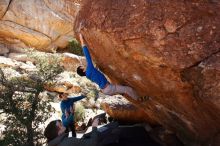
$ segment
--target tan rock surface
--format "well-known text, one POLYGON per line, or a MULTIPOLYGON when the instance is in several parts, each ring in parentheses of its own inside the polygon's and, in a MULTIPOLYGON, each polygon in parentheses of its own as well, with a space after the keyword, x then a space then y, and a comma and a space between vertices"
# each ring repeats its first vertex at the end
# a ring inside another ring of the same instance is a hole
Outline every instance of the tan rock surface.
POLYGON ((73 1, 67 0, 55 0, 57 1, 47 0, 4 0, 0 2, 1 11, 0 12, 0 18, 1 18, 0 22, 4 30, 0 32, 0 43, 8 44, 8 47, 19 48, 29 47, 33 47, 40 50, 47 51, 52 51, 58 48, 65 48, 70 40, 74 35, 73 30, 73 23, 76 17, 76 15, 79 9, 79 5, 73 1), (7 33, 5 31, 11 32, 15 32, 15 34, 7 33), (18 36, 17 31, 20 31, 18 36), (5 25, 5 23, 11 23, 9 24, 5 25))
POLYGON ((10 3, 10 7, 3 18, 4 21, 12 21, 20 25, 25 26, 31 29, 42 33, 50 38, 54 40, 62 34, 68 33, 72 29, 72 25, 69 21, 69 23, 65 22, 68 20, 66 20, 54 12, 46 6, 43 0, 13 0, 11 4, 10 3))
POLYGON ((45 85, 45 89, 52 92, 58 92, 70 94, 73 93, 77 93, 81 92, 81 88, 79 86, 75 86, 70 83, 66 82, 61 82, 63 83, 58 83, 50 85, 51 84, 45 85))
POLYGON ((55 0, 57 1, 51 0, 44 0, 44 1, 48 7, 54 11, 55 12, 62 16, 70 22, 72 23, 74 22, 78 11, 80 6, 76 0, 55 0))
POLYGON ((24 42, 16 45, 23 48, 23 43, 27 46, 37 47, 42 50, 44 50, 44 46, 45 47, 49 45, 51 41, 50 38, 49 38, 41 33, 29 29, 20 25, 18 25, 12 22, 8 21, 0 21, 0 37, 2 37, 4 41, 4 43, 14 43, 18 41, 24 42))
POLYGON ((220 76, 219 56, 220 46, 220 1, 182 1, 172 0, 148 1, 144 0, 134 1, 126 1, 122 0, 114 1, 104 0, 100 1, 96 0, 87 0, 79 13, 75 29, 75 31, 82 22, 85 27, 83 33, 90 47, 92 56, 102 71, 105 72, 112 81, 131 86, 138 92, 140 96, 146 95, 151 97, 148 102, 134 102, 137 106, 142 108, 147 114, 143 114, 143 117, 153 114, 152 118, 165 127, 176 132, 179 138, 187 145, 198 143, 208 142, 215 135, 220 131, 220 103, 219 105, 220 94, 219 90, 220 76))
POLYGON ((1 0, 0 3, 0 19, 4 16, 10 2, 10 0, 1 0))

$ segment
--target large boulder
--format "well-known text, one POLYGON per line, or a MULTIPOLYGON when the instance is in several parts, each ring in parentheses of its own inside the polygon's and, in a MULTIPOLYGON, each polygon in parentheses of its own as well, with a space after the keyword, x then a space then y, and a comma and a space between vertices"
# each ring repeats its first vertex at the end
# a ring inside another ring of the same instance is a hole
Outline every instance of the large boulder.
POLYGON ((106 113, 112 117, 112 118, 122 122, 131 123, 140 122, 147 122, 153 125, 157 125, 158 124, 156 121, 152 121, 151 122, 152 118, 148 116, 146 116, 146 114, 142 108, 137 107, 124 98, 120 97, 109 97, 111 98, 106 98, 102 101, 101 106, 106 113))
POLYGON ((10 2, 10 0, 1 0, 0 3, 0 18, 2 18, 5 14, 10 2))
POLYGON ((207 145, 220 130, 220 45, 220 2, 211 0, 198 1, 170 0, 159 0, 155 1, 149 0, 85 0, 75 23, 75 31, 77 31, 80 25, 85 27, 82 32, 89 45, 93 59, 104 73, 106 73, 112 82, 129 85, 135 89, 140 96, 150 96, 149 100, 145 102, 140 102, 132 101, 135 105, 142 108, 145 112, 146 116, 151 115, 152 120, 156 121, 168 129, 176 132, 178 137, 188 145, 198 143, 207 145))
POLYGON ((79 5, 75 1, 67 0, 55 0, 57 1, 51 0, 4 0, 0 2, 0 43, 8 45, 9 48, 18 48, 33 47, 39 50, 46 51, 53 51, 59 48, 65 48, 70 40, 74 35, 73 28, 73 22, 75 21, 76 15, 79 9, 79 5))

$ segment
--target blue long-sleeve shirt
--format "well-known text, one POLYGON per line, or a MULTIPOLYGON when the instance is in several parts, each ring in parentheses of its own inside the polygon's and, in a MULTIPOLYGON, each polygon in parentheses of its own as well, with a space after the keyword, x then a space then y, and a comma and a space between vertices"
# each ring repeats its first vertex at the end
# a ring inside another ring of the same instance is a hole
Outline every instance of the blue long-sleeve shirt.
POLYGON ((99 86, 102 90, 108 82, 106 78, 103 73, 96 69, 93 64, 89 51, 87 47, 88 46, 83 46, 83 52, 86 58, 87 64, 86 73, 86 77, 92 81, 93 82, 94 82, 99 85, 99 86))
POLYGON ((76 97, 71 97, 66 99, 68 100, 62 100, 60 104, 61 109, 62 113, 62 118, 61 116, 62 120, 62 124, 66 127, 70 124, 74 122, 74 116, 73 114, 69 114, 71 115, 67 118, 66 119, 65 110, 70 113, 70 107, 72 107, 74 102, 76 102, 86 97, 84 96, 78 96, 76 97))

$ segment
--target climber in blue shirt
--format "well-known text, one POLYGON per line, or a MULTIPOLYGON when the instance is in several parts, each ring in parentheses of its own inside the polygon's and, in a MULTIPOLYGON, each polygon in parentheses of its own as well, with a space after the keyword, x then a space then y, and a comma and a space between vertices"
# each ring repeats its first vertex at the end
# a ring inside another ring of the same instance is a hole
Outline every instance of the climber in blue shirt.
POLYGON ((62 113, 62 123, 66 128, 66 132, 71 131, 72 131, 72 136, 75 137, 76 137, 75 127, 74 122, 74 103, 86 97, 82 95, 80 96, 72 97, 68 97, 66 93, 62 93, 60 92, 58 96, 61 101, 60 105, 62 113))
POLYGON ((102 92, 107 95, 124 94, 128 95, 130 97, 135 100, 139 99, 138 98, 138 96, 136 93, 131 87, 125 86, 120 85, 112 84, 108 81, 104 75, 104 74, 94 67, 89 51, 85 43, 84 37, 83 37, 81 33, 79 36, 82 48, 83 48, 83 52, 86 58, 87 64, 86 70, 83 66, 79 66, 77 69, 77 74, 81 76, 85 76, 90 80, 100 86, 102 92))

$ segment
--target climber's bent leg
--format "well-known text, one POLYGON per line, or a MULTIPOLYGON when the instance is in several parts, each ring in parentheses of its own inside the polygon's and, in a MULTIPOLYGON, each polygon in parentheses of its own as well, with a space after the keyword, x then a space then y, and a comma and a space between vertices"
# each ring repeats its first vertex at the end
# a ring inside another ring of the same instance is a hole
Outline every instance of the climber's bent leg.
POLYGON ((127 86, 117 85, 109 84, 107 87, 102 90, 103 93, 107 95, 123 94, 126 94, 135 100, 139 99, 138 98, 138 95, 136 93, 132 88, 127 86))

